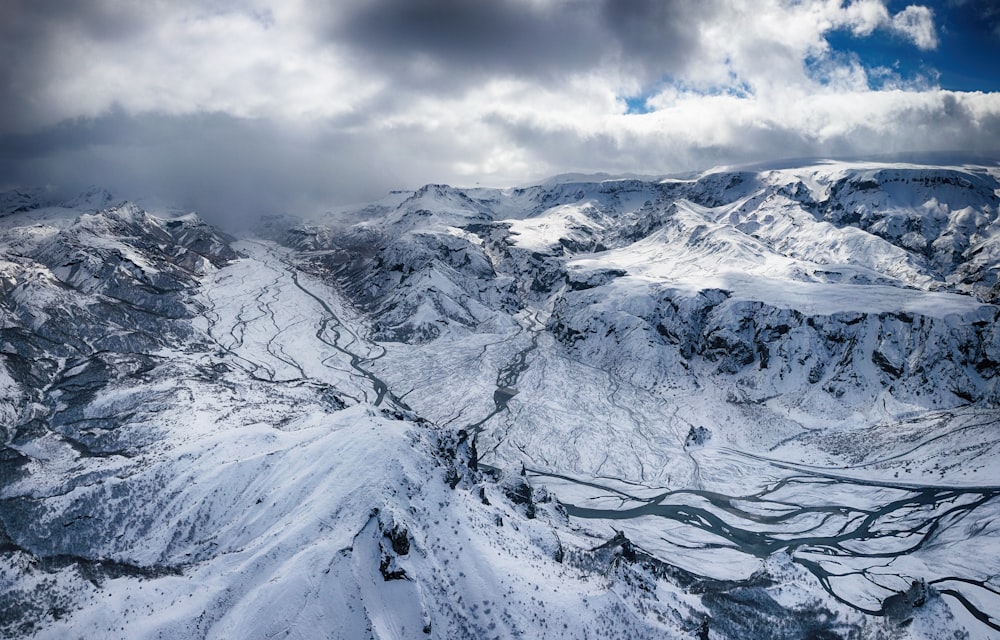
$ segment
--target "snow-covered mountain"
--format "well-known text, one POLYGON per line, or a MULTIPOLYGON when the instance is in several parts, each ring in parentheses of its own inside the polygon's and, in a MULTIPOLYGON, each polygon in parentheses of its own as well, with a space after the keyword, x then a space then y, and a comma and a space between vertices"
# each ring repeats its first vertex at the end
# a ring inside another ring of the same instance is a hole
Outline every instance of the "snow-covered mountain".
POLYGON ((0 635, 19 637, 253 637, 992 638, 1000 632, 1000 204, 1000 166, 820 162, 791 168, 713 171, 683 179, 568 177, 532 187, 502 190, 431 185, 309 220, 275 217, 238 242, 189 214, 154 215, 96 188, 60 205, 29 189, 0 195, 0 426, 0 635))

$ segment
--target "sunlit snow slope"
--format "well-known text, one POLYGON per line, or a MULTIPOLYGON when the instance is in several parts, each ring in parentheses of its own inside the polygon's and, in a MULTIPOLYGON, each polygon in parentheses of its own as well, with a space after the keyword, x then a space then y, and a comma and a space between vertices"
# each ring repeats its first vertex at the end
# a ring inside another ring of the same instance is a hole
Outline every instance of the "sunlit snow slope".
POLYGON ((33 637, 249 637, 994 638, 1000 636, 1000 371, 1000 169, 992 167, 824 163, 773 170, 714 171, 685 179, 566 181, 507 191, 428 186, 307 221, 275 217, 238 243, 190 215, 153 215, 96 189, 64 204, 47 202, 43 191, 0 195, 0 354, 0 419, 0 635, 33 637))

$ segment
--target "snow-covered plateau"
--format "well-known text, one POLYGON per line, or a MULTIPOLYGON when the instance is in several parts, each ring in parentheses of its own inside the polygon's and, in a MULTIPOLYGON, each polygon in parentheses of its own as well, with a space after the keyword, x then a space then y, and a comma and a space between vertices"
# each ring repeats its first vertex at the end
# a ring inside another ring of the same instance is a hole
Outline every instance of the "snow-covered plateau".
POLYGON ((815 161, 778 169, 719 169, 680 179, 555 179, 538 186, 506 189, 427 187, 314 217, 274 216, 236 239, 189 213, 120 201, 99 188, 57 203, 43 189, 0 193, 0 638, 772 638, 801 639, 1000 638, 1000 166, 815 161))

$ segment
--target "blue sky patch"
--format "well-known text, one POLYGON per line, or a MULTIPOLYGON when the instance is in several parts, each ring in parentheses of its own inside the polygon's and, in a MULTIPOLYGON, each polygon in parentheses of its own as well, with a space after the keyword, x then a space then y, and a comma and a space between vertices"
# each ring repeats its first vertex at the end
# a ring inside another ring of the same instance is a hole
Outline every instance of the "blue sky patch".
MULTIPOLYGON (((939 41, 938 48, 931 50, 922 50, 900 35, 881 29, 868 36, 856 37, 847 29, 830 33, 826 37, 834 52, 854 53, 868 71, 880 68, 892 70, 895 76, 870 73, 871 89, 881 89, 898 79, 905 83, 926 79, 943 89, 959 91, 1000 91, 1000 4, 992 0, 944 0, 926 3, 934 12, 934 19, 939 41)), ((889 2, 888 8, 891 15, 901 11, 911 2, 889 2)))
POLYGON ((639 96, 625 97, 626 108, 626 114, 632 115, 637 114, 643 114, 650 113, 653 109, 648 106, 647 101, 648 95, 637 95, 639 96))

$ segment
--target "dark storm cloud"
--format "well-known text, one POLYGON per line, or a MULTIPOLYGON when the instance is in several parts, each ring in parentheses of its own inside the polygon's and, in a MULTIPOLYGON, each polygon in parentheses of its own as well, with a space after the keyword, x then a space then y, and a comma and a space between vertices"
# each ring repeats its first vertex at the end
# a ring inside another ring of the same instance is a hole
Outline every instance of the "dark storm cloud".
MULTIPOLYGON (((228 14, 246 15, 263 24, 273 23, 273 18, 267 10, 256 10, 241 0, 186 0, 135 2, 130 0, 0 0, 0 107, 0 132, 23 131, 36 127, 54 115, 69 113, 76 115, 73 104, 56 101, 51 96, 51 87, 72 82, 84 72, 104 69, 109 66, 125 67, 133 56, 146 53, 150 48, 162 47, 165 25, 180 21, 195 25, 209 17, 228 14)), ((172 58, 167 52, 163 60, 167 62, 172 58)), ((142 85, 142 78, 136 78, 136 85, 142 85)), ((203 64, 212 65, 212 60, 205 60, 203 64)), ((96 86, 96 92, 106 87, 96 86)))
POLYGON ((38 110, 46 108, 37 101, 38 89, 49 81, 61 48, 68 39, 84 38, 98 41, 139 42, 143 34, 154 26, 154 15, 139 3, 102 1, 84 2, 73 0, 4 0, 0 5, 0 95, 4 96, 0 103, 0 131, 10 131, 30 126, 38 110))
POLYGON ((140 3, 99 0, 83 2, 76 0, 5 0, 0 6, 0 32, 4 37, 4 45, 16 48, 35 45, 48 46, 47 38, 53 38, 66 31, 79 31, 94 39, 101 40, 134 38, 153 25, 154 13, 140 3))
POLYGON ((683 63, 686 51, 691 48, 697 20, 701 20, 708 4, 658 0, 604 0, 599 2, 575 0, 540 5, 519 0, 482 1, 478 0, 370 0, 339 8, 326 35, 334 43, 351 45, 361 55, 376 62, 382 70, 405 82, 409 74, 446 76, 458 85, 466 80, 468 74, 478 73, 550 79, 599 67, 603 62, 625 63, 655 78, 683 63))
POLYGON ((244 120, 221 114, 181 116, 145 115, 133 117, 119 110, 97 118, 68 121, 36 133, 0 137, 0 174, 15 183, 35 184, 39 175, 69 191, 93 184, 104 185, 123 197, 158 195, 180 205, 200 209, 216 221, 230 223, 247 216, 278 210, 295 199, 294 194, 308 183, 310 192, 315 192, 316 170, 310 170, 309 159, 316 160, 316 153, 291 153, 289 134, 270 123, 244 120))
POLYGON ((407 2, 391 0, 376 0, 362 3, 346 15, 337 17, 331 35, 335 41, 349 43, 356 49, 372 56, 394 62, 415 60, 415 56, 423 56, 447 67, 464 67, 474 70, 509 72, 534 72, 541 69, 589 67, 597 61, 601 51, 591 43, 596 34, 590 8, 576 3, 558 14, 542 8, 526 9, 509 2, 483 2, 476 0, 418 0, 407 2), (564 38, 556 38, 557 19, 562 24, 564 38))
POLYGON ((601 15, 626 59, 638 61, 652 74, 679 70, 687 61, 688 55, 695 47, 696 35, 700 25, 708 20, 718 8, 714 2, 677 2, 650 0, 606 0, 602 5, 601 15))

